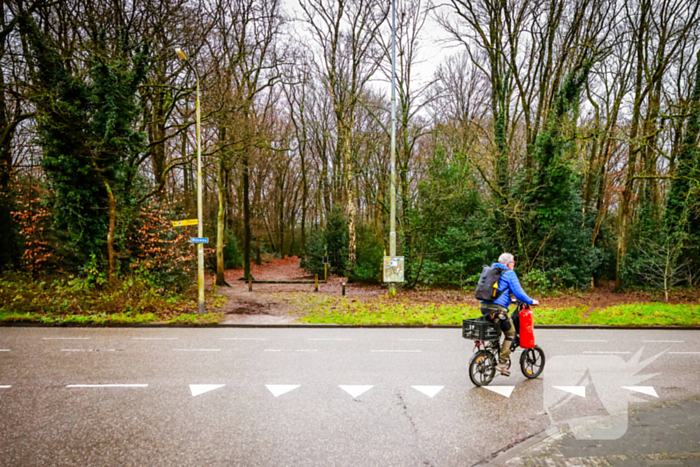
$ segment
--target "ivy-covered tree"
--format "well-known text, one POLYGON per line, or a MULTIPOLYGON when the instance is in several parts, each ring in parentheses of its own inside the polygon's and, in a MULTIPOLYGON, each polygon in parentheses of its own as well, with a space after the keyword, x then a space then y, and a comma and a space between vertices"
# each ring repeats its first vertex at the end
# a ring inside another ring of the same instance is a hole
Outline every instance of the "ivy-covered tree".
POLYGON ((523 186, 524 197, 528 205, 532 206, 533 214, 526 233, 529 245, 527 262, 533 267, 537 265, 553 274, 555 279, 568 286, 584 286, 588 281, 597 262, 590 245, 590 231, 584 223, 579 175, 575 171, 572 154, 576 149, 575 135, 580 95, 588 77, 593 62, 586 61, 569 73, 557 95, 549 114, 546 128, 538 134, 532 152, 535 168, 532 185, 523 186))
POLYGON ((27 45, 25 52, 32 81, 31 97, 37 109, 38 132, 44 155, 42 165, 53 195, 54 227, 63 241, 61 254, 69 260, 68 267, 79 268, 93 258, 103 258, 106 248, 110 282, 117 273, 116 242, 127 223, 119 220, 119 210, 135 205, 133 184, 140 155, 144 150, 144 135, 135 129, 140 115, 136 90, 145 77, 147 66, 147 49, 144 45, 137 51, 130 45, 125 30, 116 38, 108 38, 104 32, 96 33, 89 43, 87 69, 81 69, 61 58, 52 40, 39 29, 31 17, 24 15, 19 19, 20 31, 27 45))
POLYGON ((682 229, 695 234, 700 233, 700 215, 698 209, 700 182, 700 147, 698 147, 698 138, 700 134, 700 52, 698 52, 698 61, 696 65, 695 80, 690 105, 690 114, 687 121, 687 126, 681 148, 676 159, 676 164, 666 204, 665 217, 665 228, 670 233, 682 229))

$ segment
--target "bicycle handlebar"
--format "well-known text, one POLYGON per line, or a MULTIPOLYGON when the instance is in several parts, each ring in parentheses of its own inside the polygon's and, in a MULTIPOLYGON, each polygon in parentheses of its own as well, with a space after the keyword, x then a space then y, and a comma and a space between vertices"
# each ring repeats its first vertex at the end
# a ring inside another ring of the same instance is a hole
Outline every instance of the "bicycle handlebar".
POLYGON ((522 306, 538 306, 534 304, 531 305, 526 303, 526 302, 516 299, 512 299, 510 304, 514 304, 522 306))

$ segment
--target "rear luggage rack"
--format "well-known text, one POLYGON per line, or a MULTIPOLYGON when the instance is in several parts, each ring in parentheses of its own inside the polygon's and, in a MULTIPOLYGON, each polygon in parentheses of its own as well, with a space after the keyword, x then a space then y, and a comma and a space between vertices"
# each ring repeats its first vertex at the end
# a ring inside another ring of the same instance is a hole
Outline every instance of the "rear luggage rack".
POLYGON ((463 338, 478 341, 492 341, 500 339, 500 330, 498 324, 482 319, 472 319, 470 320, 463 320, 463 324, 462 328, 463 332, 463 338))

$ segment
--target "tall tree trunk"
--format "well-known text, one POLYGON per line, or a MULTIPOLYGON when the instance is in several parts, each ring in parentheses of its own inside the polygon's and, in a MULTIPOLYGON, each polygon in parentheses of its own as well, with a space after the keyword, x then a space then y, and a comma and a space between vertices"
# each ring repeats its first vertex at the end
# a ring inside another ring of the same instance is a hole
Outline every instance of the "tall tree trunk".
POLYGON ((116 277, 117 261, 114 246, 114 239, 116 223, 116 200, 109 184, 105 179, 104 183, 108 197, 109 202, 108 207, 109 225, 107 238, 108 260, 109 264, 108 281, 110 285, 114 283, 116 277))
POLYGON ((642 102, 643 100, 642 89, 644 62, 644 45, 646 30, 646 16, 649 7, 647 1, 641 2, 640 23, 635 43, 636 49, 637 66, 635 84, 635 100, 632 117, 632 124, 630 136, 630 151, 625 182, 620 210, 616 272, 616 289, 621 288, 621 269, 626 253, 627 234, 630 206, 636 169, 637 157, 640 147, 637 140, 642 102))
MULTIPOLYGON (((156 187, 164 187, 166 182, 164 173, 166 166, 165 144, 164 140, 165 136, 164 98, 163 91, 156 86, 152 104, 151 121, 149 125, 148 134, 150 141, 150 151, 154 175, 154 179, 156 187)), ((165 200, 165 190, 161 188, 156 195, 160 201, 165 200)))
POLYGON ((247 281, 250 276, 250 257, 251 239, 250 216, 249 189, 249 152, 248 148, 244 148, 242 156, 242 165, 243 169, 242 173, 243 179, 243 204, 244 226, 244 276, 247 281))
POLYGON ((345 167, 345 183, 348 231, 348 261, 346 274, 350 277, 353 274, 356 263, 356 232, 355 219, 356 215, 355 196, 354 171, 354 162, 352 154, 352 133, 354 125, 354 116, 350 115, 347 122, 342 122, 341 130, 343 135, 342 139, 343 143, 342 152, 343 160, 345 167))
MULTIPOLYGON (((0 69, 0 223, 3 227, 0 233, 0 268, 8 264, 14 263, 17 255, 15 244, 15 223, 13 215, 13 199, 10 189, 10 181, 13 169, 13 163, 11 149, 11 142, 14 131, 8 113, 4 88, 5 84, 4 75, 4 69, 0 69)), ((4 5, 0 4, 0 13, 4 22, 4 5)), ((1 45, 0 57, 4 56, 4 38, 1 45)))
MULTIPOLYGON (((302 256, 306 250, 306 218, 308 198, 308 185, 305 162, 305 149, 306 143, 304 142, 302 146, 302 150, 300 152, 301 160, 302 182, 302 195, 301 218, 301 242, 300 246, 301 254, 302 256)), ((306 133, 304 129, 304 141, 306 137, 306 133)))
MULTIPOLYGON (((216 256, 216 285, 230 287, 225 278, 224 249, 225 227, 225 193, 228 188, 225 183, 225 176, 227 169, 227 154, 225 150, 220 149, 219 154, 218 174, 217 178, 218 198, 217 227, 216 256)), ((226 128, 221 126, 220 131, 219 140, 222 145, 226 143, 226 128)))

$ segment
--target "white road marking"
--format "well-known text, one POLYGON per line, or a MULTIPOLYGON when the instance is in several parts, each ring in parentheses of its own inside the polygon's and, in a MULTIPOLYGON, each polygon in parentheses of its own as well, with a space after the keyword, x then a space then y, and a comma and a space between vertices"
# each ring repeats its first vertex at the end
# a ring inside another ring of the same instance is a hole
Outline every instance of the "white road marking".
POLYGON ((200 395, 205 393, 225 386, 225 384, 191 384, 189 386, 193 397, 200 395))
POLYGON ((92 338, 86 337, 44 337, 43 340, 89 340, 92 338))
POLYGON ((647 343, 683 343, 686 341, 680 340, 645 340, 642 342, 647 343))
POLYGON ((481 386, 484 388, 499 394, 508 398, 509 398, 513 391, 514 390, 514 386, 481 386))
MULTIPOLYGON (((62 352, 114 352, 118 349, 101 349, 103 350, 97 349, 61 349, 62 352)), ((122 350, 124 349, 120 349, 118 350, 122 350)))
POLYGON ((624 351, 583 351, 584 354, 629 354, 632 352, 624 351))
POLYGON ((13 387, 10 385, 0 385, 0 389, 5 389, 13 387))
POLYGON ((114 387, 147 387, 149 384, 76 384, 74 385, 67 385, 66 388, 100 388, 105 387, 109 388, 114 387))
POLYGON ((333 338, 310 338, 306 340, 313 341, 350 341, 353 339, 343 339, 337 338, 339 339, 333 338))
POLYGON ((589 342, 587 343, 594 342, 609 342, 606 340, 564 340, 564 342, 589 342))
POLYGON ((442 339, 397 339, 400 341, 442 341, 442 339))
POLYGON ((0 352, 7 352, 11 351, 11 349, 0 349, 0 352))
POLYGON ((355 399, 370 389, 374 387, 373 385, 340 385, 338 386, 349 394, 355 399))
POLYGON ((419 353, 422 351, 420 350, 371 350, 371 352, 380 353, 419 353))
POLYGON ((243 340, 260 341, 264 341, 269 339, 267 338, 220 338, 220 340, 243 340))
POLYGON ((221 349, 173 349, 173 351, 185 351, 189 352, 189 351, 193 352, 202 351, 221 351, 221 349))
POLYGON ((272 393, 274 397, 277 397, 293 390, 301 386, 299 385, 266 385, 266 388, 272 393))
POLYGON ((444 388, 444 386, 410 386, 413 388, 426 395, 431 398, 432 398, 444 388))
POLYGON ((561 390, 585 398, 585 386, 553 386, 553 388, 561 390))
POLYGON ((691 354, 693 355, 700 354, 700 352, 667 352, 670 354, 678 354, 676 355, 685 354, 691 354))
POLYGON ((622 388, 641 393, 649 395, 655 397, 659 397, 654 388, 652 387, 630 386, 632 387, 622 387, 622 388))
POLYGON ((316 352, 319 350, 317 349, 264 349, 265 352, 316 352))
POLYGON ((133 337, 132 340, 177 340, 180 338, 172 337, 165 337, 167 338, 159 337, 133 337))

